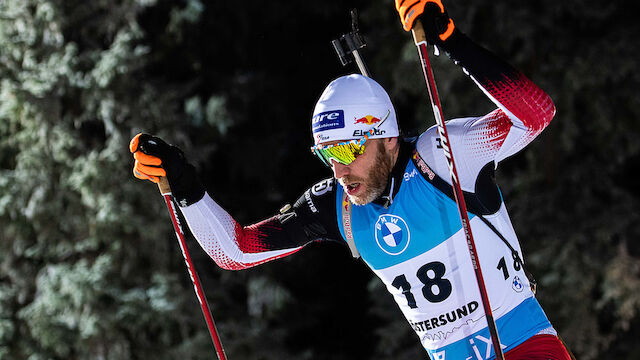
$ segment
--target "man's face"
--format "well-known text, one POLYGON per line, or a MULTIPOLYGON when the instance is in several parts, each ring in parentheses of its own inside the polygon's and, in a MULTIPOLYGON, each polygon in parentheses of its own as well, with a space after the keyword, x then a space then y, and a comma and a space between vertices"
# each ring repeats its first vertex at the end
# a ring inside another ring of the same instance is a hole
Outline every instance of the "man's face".
POLYGON ((391 170, 395 161, 394 153, 389 145, 389 140, 385 139, 372 139, 365 142, 365 149, 364 153, 360 155, 349 165, 343 165, 331 159, 331 165, 334 176, 343 187, 351 202, 356 205, 364 205, 378 198, 382 193, 386 187, 391 170))

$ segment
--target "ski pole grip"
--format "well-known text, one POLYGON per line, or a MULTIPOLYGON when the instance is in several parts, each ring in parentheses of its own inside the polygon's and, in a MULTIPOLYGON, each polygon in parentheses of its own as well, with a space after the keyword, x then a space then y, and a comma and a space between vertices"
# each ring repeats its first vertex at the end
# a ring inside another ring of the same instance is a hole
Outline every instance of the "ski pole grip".
POLYGON ((424 29, 420 20, 416 19, 412 28, 412 35, 413 33, 414 41, 416 46, 423 42, 426 43, 426 37, 424 29))
POLYGON ((171 189, 168 181, 166 177, 159 177, 158 188, 162 195, 172 194, 171 193, 171 189))

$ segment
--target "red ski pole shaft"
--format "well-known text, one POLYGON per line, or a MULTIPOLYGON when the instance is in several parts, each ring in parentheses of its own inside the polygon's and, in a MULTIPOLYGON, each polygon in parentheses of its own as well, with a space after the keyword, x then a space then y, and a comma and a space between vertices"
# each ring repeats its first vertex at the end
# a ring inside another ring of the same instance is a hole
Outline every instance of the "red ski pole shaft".
POLYGON ((442 146, 447 161, 454 190, 454 196, 459 212, 477 282, 489 330, 497 360, 505 360, 501 346, 495 322, 489 300, 477 253, 475 242, 471 230, 467 209, 454 160, 451 145, 445 123, 443 119, 443 113, 428 55, 427 48, 426 37, 421 22, 417 19, 412 30, 416 46, 417 46, 433 111, 435 117, 442 146))
POLYGON ((195 292, 201 307, 202 312, 204 316, 219 360, 225 360, 227 359, 221 342, 204 292, 199 278, 188 250, 181 224, 179 220, 175 206, 171 198, 171 190, 168 181, 165 177, 161 177, 158 186, 160 191, 164 198, 169 211, 172 222, 178 241, 181 250, 184 258, 187 269, 194 287, 195 292))

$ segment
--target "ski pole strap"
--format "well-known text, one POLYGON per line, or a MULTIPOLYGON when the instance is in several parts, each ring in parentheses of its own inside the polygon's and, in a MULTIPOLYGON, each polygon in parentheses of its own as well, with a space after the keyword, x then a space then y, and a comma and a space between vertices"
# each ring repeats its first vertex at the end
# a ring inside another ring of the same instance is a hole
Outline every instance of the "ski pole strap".
POLYGON ((529 281, 532 292, 535 294, 537 290, 537 282, 531 273, 525 268, 524 264, 519 255, 519 254, 500 232, 496 229, 494 225, 487 220, 483 215, 477 214, 476 216, 480 218, 504 243, 508 247, 512 253, 512 256, 514 260, 523 270, 526 276, 529 281))
MULTIPOLYGON (((495 226, 486 219, 481 213, 483 210, 487 210, 478 197, 473 194, 467 192, 463 192, 466 203, 468 206, 469 211, 481 219, 503 242, 509 249, 515 262, 522 268, 530 284, 533 293, 535 294, 537 289, 537 282, 531 273, 525 267, 518 252, 514 248, 498 230, 495 226)), ((417 149, 414 148, 412 158, 414 164, 425 180, 441 191, 450 198, 454 199, 453 191, 451 185, 438 176, 425 162, 420 155, 417 149)))
POLYGON ((346 240, 352 255, 355 258, 359 258, 360 255, 355 245, 352 228, 351 215, 352 203, 349 201, 347 193, 343 191, 342 200, 341 202, 342 222, 344 233, 346 240))

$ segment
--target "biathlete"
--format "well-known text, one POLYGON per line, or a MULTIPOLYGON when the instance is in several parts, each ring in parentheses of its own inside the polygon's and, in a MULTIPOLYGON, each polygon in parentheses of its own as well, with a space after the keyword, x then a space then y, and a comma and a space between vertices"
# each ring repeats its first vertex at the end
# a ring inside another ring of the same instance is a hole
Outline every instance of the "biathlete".
MULTIPOLYGON (((193 235, 207 254, 223 269, 240 270, 293 254, 311 242, 338 241, 347 244, 352 254, 361 258, 384 283, 432 359, 475 360, 495 358, 474 272, 453 194, 448 167, 435 125, 414 139, 400 136, 395 110, 386 91, 372 79, 356 74, 337 78, 328 85, 316 104, 311 122, 314 144, 311 151, 333 171, 333 176, 312 186, 291 206, 286 207, 278 214, 254 225, 242 226, 206 192, 195 171, 178 148, 148 134, 138 134, 131 140, 130 149, 135 159, 134 172, 136 177, 156 182, 165 175, 193 235)), ((524 148, 549 124, 555 113, 554 104, 548 95, 522 74, 471 40, 456 28, 439 1, 431 0, 396 2, 406 30, 418 16, 422 22, 429 42, 448 54, 498 108, 484 116, 453 119, 446 124, 465 198, 487 289, 503 350, 508 360, 524 359, 565 360, 570 357, 533 293, 523 263, 520 247, 494 176, 496 165, 524 148)))

